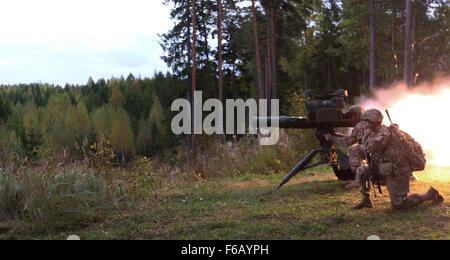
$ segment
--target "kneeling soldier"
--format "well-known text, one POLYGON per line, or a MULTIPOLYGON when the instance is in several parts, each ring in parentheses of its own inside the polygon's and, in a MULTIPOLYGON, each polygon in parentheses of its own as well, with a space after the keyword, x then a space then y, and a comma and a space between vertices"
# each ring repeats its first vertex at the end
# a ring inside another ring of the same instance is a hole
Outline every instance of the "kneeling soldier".
MULTIPOLYGON (((410 188, 410 181, 412 172, 406 158, 398 158, 404 156, 403 151, 399 151, 397 147, 391 144, 392 135, 388 127, 382 124, 383 116, 379 110, 371 109, 362 114, 362 118, 367 124, 369 134, 364 139, 364 146, 372 155, 371 163, 373 163, 372 168, 378 174, 386 180, 386 185, 389 192, 392 207, 395 209, 401 209, 410 208, 420 204, 426 201, 432 201, 435 203, 441 203, 445 200, 433 186, 427 193, 421 195, 417 194, 408 195, 410 188)), ((357 171, 357 175, 361 175, 360 184, 360 191, 362 195, 362 200, 354 209, 360 209, 365 207, 372 208, 373 206, 370 197, 369 189, 367 182, 368 176, 367 172, 368 170, 367 166, 361 166, 357 171)))

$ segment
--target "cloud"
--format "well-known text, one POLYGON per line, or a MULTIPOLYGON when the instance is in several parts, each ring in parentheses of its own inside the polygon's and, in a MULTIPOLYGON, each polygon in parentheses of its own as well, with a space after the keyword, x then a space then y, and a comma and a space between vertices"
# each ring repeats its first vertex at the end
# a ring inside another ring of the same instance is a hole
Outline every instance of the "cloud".
POLYGON ((162 51, 158 43, 158 33, 164 33, 173 26, 169 16, 170 8, 163 5, 162 1, 134 0, 125 1, 111 0, 42 0, 38 1, 20 0, 14 1, 1 1, 0 6, 1 13, 0 18, 0 23, 9 26, 3 26, 0 35, 0 84, 28 83, 41 81, 63 85, 67 82, 75 84, 84 84, 90 76, 96 78, 127 75, 131 72, 136 75, 151 76, 155 70, 167 71, 166 65, 159 59, 159 55, 162 51))

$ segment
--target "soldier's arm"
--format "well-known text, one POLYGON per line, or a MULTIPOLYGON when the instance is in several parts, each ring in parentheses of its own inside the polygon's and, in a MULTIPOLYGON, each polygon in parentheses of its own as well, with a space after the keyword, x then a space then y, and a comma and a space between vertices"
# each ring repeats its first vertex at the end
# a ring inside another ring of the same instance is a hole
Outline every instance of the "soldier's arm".
POLYGON ((334 135, 333 138, 333 142, 336 144, 343 146, 350 146, 356 143, 357 143, 357 139, 353 134, 349 136, 341 135, 334 135))
POLYGON ((383 151, 387 146, 390 142, 391 138, 391 134, 389 130, 382 128, 379 132, 368 138, 367 139, 365 143, 365 147, 371 152, 376 152, 383 151))
POLYGON ((353 129, 351 135, 347 136, 343 135, 334 135, 333 138, 333 142, 336 144, 343 146, 350 146, 358 142, 358 138, 359 132, 362 130, 361 125, 357 124, 353 129))

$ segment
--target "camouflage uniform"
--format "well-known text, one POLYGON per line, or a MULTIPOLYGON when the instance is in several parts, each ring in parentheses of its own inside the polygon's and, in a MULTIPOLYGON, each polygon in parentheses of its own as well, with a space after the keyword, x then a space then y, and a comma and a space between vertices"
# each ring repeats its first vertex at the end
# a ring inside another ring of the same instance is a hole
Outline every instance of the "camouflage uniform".
POLYGON ((352 146, 349 149, 349 160, 351 169, 354 173, 361 166, 365 156, 365 148, 361 145, 364 137, 365 126, 365 122, 361 121, 355 126, 350 136, 346 136, 336 135, 332 139, 335 144, 348 147, 348 146, 352 146))
MULTIPOLYGON (((379 125, 374 128, 364 139, 364 146, 372 155, 371 163, 373 163, 373 170, 382 177, 386 181, 386 185, 389 192, 392 208, 397 209, 410 208, 428 200, 432 200, 439 203, 444 200, 433 187, 425 194, 420 195, 416 194, 408 196, 410 189, 410 181, 412 172, 406 159, 401 157, 402 155, 397 149, 390 144, 392 136, 390 131, 387 126, 381 125, 381 120, 379 125)), ((371 207, 370 194, 367 179, 368 179, 367 166, 361 166, 357 171, 361 177, 360 182, 360 191, 363 196, 363 201, 356 208, 371 207)))
MULTIPOLYGON (((359 186, 360 177, 357 173, 357 169, 362 166, 363 161, 365 158, 365 149, 363 145, 361 145, 365 134, 366 128, 366 123, 363 121, 359 121, 355 126, 352 132, 349 136, 338 135, 334 135, 332 141, 336 144, 347 147, 351 146, 348 151, 350 167, 352 172, 355 173, 355 181, 346 186, 345 188, 348 189, 354 188, 359 186)), ((352 113, 359 118, 360 118, 365 111, 364 107, 356 105, 350 108, 348 112, 352 113)))

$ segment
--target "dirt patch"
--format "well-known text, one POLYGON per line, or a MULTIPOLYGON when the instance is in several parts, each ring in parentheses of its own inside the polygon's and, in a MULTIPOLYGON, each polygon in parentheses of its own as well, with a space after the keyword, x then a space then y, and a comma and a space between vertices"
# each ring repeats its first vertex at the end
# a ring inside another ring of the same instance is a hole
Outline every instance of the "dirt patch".
POLYGON ((251 179, 251 180, 243 182, 237 182, 229 183, 228 182, 227 187, 234 189, 244 189, 257 187, 268 186, 272 183, 268 180, 256 179, 251 179))
POLYGON ((253 179, 252 182, 260 186, 266 186, 270 184, 270 181, 266 180, 257 179, 253 179))

